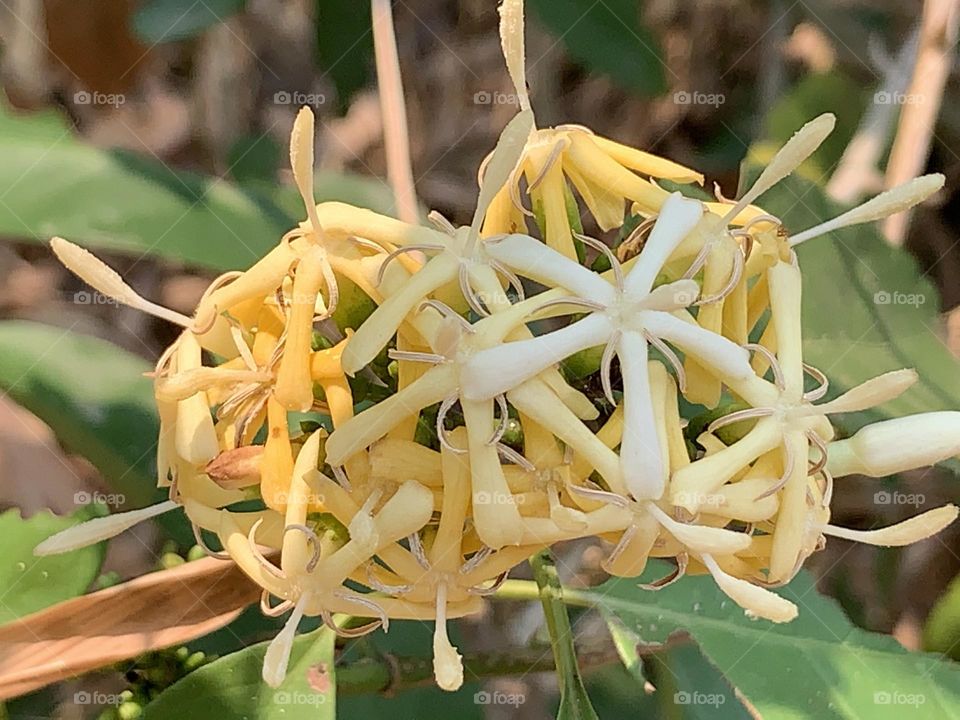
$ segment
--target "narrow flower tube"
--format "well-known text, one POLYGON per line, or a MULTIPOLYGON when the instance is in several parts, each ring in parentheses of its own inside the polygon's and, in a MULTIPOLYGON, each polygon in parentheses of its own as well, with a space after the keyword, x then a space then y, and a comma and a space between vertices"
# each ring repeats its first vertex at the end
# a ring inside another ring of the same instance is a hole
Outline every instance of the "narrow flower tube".
POLYGON ((34 549, 34 556, 56 555, 92 545, 111 538, 144 521, 170 511, 178 507, 177 502, 165 501, 149 507, 92 519, 57 533, 38 544, 34 549))
POLYGON ((899 547, 915 543, 937 534, 955 521, 959 511, 955 505, 949 504, 928 511, 891 526, 873 530, 861 531, 829 525, 824 526, 822 530, 824 534, 867 544, 886 547, 899 547))
POLYGON ((709 554, 704 554, 700 557, 720 589, 732 599, 751 616, 766 619, 777 623, 790 622, 798 616, 798 608, 791 602, 770 591, 728 574, 721 569, 715 559, 709 554))
MULTIPOLYGON (((178 454, 186 461, 194 465, 203 466, 215 458, 220 452, 219 444, 206 392, 200 391, 178 402, 175 435, 175 444, 178 454)), ((185 330, 177 342, 177 372, 187 372, 201 367, 202 349, 195 334, 189 330, 185 330)))

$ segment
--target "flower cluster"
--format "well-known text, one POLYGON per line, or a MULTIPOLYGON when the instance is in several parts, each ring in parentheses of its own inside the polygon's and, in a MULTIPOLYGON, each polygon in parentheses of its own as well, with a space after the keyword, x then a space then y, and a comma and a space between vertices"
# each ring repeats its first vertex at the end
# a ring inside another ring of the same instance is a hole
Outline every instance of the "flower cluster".
POLYGON ((955 519, 958 510, 949 504, 883 530, 854 531, 829 524, 833 478, 858 473, 877 477, 936 462, 960 451, 960 412, 929 413, 870 425, 848 439, 836 439, 829 416, 870 408, 900 395, 917 379, 912 369, 886 373, 824 403, 828 378, 802 360, 801 271, 793 246, 846 225, 869 222, 922 201, 942 186, 942 176, 923 176, 817 227, 797 233, 754 203, 802 163, 831 132, 834 118, 822 115, 796 132, 739 200, 706 202, 663 189, 657 180, 693 185, 703 181, 694 170, 605 139, 577 126, 536 129, 524 81, 522 2, 506 0, 501 8, 504 54, 521 103, 481 170, 478 203, 471 226, 457 227, 433 214, 433 227, 414 225, 344 204, 313 202, 313 115, 302 109, 291 137, 291 165, 307 218, 251 269, 218 277, 189 318, 146 302, 93 255, 59 238, 52 249, 70 269, 106 295, 183 326, 183 333, 157 364, 154 380, 161 425, 157 461, 160 484, 169 487, 170 500, 152 508, 101 518, 44 542, 39 553, 59 552, 110 536, 148 517, 182 506, 208 553, 234 561, 263 589, 262 612, 291 617, 266 654, 263 679, 274 685, 283 680, 296 627, 304 615, 319 616, 340 635, 355 636, 400 618, 435 619, 435 679, 446 690, 463 683, 461 658, 446 636, 446 620, 476 612, 513 567, 540 549, 571 538, 600 537, 611 545, 603 567, 614 576, 636 577, 651 557, 673 559, 677 570, 648 588, 659 589, 689 573, 710 573, 722 590, 751 615, 782 623, 796 617, 797 607, 769 589, 787 582, 830 535, 886 546, 909 544, 936 533, 955 519), (377 304, 369 316, 333 324, 346 282, 377 304), (617 251, 579 229, 579 200, 603 231, 621 229, 617 251), (695 433, 680 413, 681 402, 715 412, 695 433), (560 368, 578 366, 576 383, 560 368))

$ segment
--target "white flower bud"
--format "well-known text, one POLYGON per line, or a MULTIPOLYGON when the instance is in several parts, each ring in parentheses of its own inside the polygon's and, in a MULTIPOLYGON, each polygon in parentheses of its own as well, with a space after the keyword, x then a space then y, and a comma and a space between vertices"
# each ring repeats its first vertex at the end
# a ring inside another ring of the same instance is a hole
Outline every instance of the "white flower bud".
POLYGON ((960 411, 940 411, 912 415, 867 425, 850 438, 829 444, 828 469, 836 477, 854 474, 861 474, 873 477, 882 477, 917 468, 932 465, 960 453, 960 411))

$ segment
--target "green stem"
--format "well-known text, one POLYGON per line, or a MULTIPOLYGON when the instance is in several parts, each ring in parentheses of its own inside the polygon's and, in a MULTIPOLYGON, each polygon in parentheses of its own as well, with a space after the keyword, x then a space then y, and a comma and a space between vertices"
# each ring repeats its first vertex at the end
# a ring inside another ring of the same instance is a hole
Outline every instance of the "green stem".
POLYGON ((564 591, 549 550, 544 550, 530 559, 551 640, 552 649, 560 683, 561 697, 558 719, 597 720, 597 715, 590 703, 579 669, 574 637, 564 598, 564 591))

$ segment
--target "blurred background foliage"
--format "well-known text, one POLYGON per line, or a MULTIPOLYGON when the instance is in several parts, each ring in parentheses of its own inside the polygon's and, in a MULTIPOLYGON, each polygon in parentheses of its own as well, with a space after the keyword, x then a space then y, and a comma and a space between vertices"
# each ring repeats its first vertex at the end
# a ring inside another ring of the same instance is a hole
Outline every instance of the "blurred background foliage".
MULTIPOLYGON (((224 270, 247 267, 299 219, 299 200, 286 168, 286 140, 299 104, 310 104, 319 117, 317 200, 342 200, 390 213, 367 0, 8 0, 0 4, 0 237, 0 505, 4 558, 0 563, 0 622, 13 619, 89 590, 185 561, 193 541, 176 522, 136 531, 116 542, 35 565, 29 550, 37 540, 103 509, 91 499, 135 508, 154 500, 152 452, 157 426, 147 372, 175 330, 125 308, 101 304, 54 262, 43 244, 55 233, 101 251, 145 296, 188 313, 211 278, 224 270)), ((837 114, 837 131, 796 177, 767 195, 763 204, 797 230, 882 187, 886 163, 916 52, 922 2, 883 0, 730 1, 529 0, 528 75, 540 123, 582 123, 605 135, 703 169, 727 196, 735 195, 743 158, 746 176, 804 121, 824 111, 837 114), (848 152, 868 140, 865 157, 848 152)), ((868 705, 857 648, 870 657, 869 687, 896 678, 909 663, 954 714, 960 685, 951 670, 924 659, 905 661, 895 640, 865 635, 811 586, 836 598, 857 627, 893 634, 902 646, 960 656, 959 529, 906 550, 885 550, 833 540, 786 593, 804 606, 800 621, 763 639, 764 654, 723 675, 718 671, 758 644, 762 632, 694 579, 655 596, 637 593, 634 583, 612 583, 600 611, 573 618, 580 637, 605 636, 607 624, 626 666, 607 665, 584 678, 599 717, 710 718, 714 709, 676 703, 675 693, 700 691, 724 697, 721 717, 786 717, 784 705, 817 702, 818 717, 855 717, 848 708, 868 705), (700 645, 667 634, 679 624, 692 630, 700 645), (812 652, 825 641, 837 644, 829 655, 812 652)), ((832 377, 834 395, 876 373, 904 366, 917 366, 924 383, 882 411, 845 418, 844 432, 887 415, 960 407, 960 282, 960 197, 960 87, 950 73, 926 169, 947 175, 946 190, 914 215, 905 249, 892 248, 872 226, 804 246, 806 354, 832 377), (900 292, 925 298, 919 307, 876 303, 878 292, 900 292)), ((457 222, 469 221, 476 194, 476 168, 515 109, 496 34, 497 17, 493 0, 399 0, 394 6, 419 200, 457 222)), ((281 717, 259 683, 260 656, 277 623, 248 610, 223 630, 190 644, 189 654, 152 656, 7 703, 9 717, 77 716, 71 693, 95 687, 126 693, 112 717, 182 718, 202 698, 217 702, 223 717, 281 717), (208 664, 194 659, 197 652, 224 656, 208 664)), ((397 623, 391 632, 338 648, 323 629, 299 639, 290 693, 338 678, 341 716, 537 718, 556 711, 559 700, 551 673, 494 681, 481 674, 455 696, 425 686, 386 698, 360 692, 387 688, 382 658, 403 655, 415 669, 429 657, 429 631, 418 623, 397 623), (480 690, 524 695, 523 707, 476 704, 480 690)), ((912 516, 916 507, 878 502, 878 490, 912 494, 923 509, 958 499, 955 464, 882 482, 851 477, 838 484, 834 501, 836 523, 867 528, 912 516)), ((477 652, 550 647, 535 606, 494 607, 482 618, 461 623, 466 648, 477 652)), ((599 544, 581 541, 559 550, 563 581, 576 587, 601 582, 599 544)), ((282 717, 334 717, 333 704, 284 707, 282 717)))

